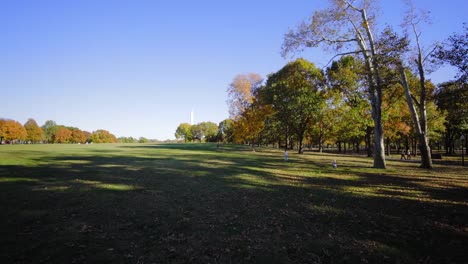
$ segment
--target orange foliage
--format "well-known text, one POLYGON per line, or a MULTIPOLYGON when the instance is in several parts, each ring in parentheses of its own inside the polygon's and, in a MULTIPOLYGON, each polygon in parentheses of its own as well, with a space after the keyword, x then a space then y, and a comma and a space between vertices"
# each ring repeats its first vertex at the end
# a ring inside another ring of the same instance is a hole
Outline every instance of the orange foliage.
POLYGON ((9 120, 1 119, 0 122, 0 136, 3 140, 8 141, 25 140, 27 137, 27 133, 24 127, 18 122, 13 120, 9 120))
POLYGON ((72 135, 72 131, 71 130, 64 127, 61 127, 56 133, 54 142, 57 143, 69 143, 71 140, 72 135))

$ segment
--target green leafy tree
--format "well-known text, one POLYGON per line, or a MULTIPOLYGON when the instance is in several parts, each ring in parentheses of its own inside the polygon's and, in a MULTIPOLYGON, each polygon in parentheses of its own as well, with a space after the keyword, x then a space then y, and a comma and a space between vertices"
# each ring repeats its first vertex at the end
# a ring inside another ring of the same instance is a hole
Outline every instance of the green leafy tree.
POLYGON ((56 122, 51 120, 47 120, 41 128, 43 131, 45 140, 50 143, 54 142, 55 138, 54 138, 57 131, 58 131, 59 127, 56 123, 56 122))
POLYGON ((119 143, 137 143, 138 141, 138 140, 132 137, 120 137, 117 139, 119 143))
POLYGON ((184 139, 185 142, 192 141, 193 139, 192 129, 192 125, 191 125, 187 123, 181 123, 177 128, 175 134, 176 139, 184 139))
POLYGON ((312 63, 303 59, 298 59, 289 63, 276 73, 269 76, 265 88, 261 93, 264 101, 272 106, 276 120, 278 120, 284 132, 284 138, 287 140, 292 134, 296 137, 299 143, 298 152, 302 154, 304 135, 311 123, 314 117, 318 115, 321 109, 321 103, 324 99, 320 91, 324 84, 324 77, 321 71, 312 63))
POLYGON ((330 134, 334 135, 336 141, 346 143, 355 143, 357 152, 359 146, 367 131, 367 127, 373 125, 368 121, 372 119, 369 114, 371 111, 371 107, 366 92, 364 68, 362 61, 355 57, 347 55, 334 62, 327 70, 327 77, 329 88, 327 91, 328 107, 324 109, 330 109, 329 113, 324 113, 324 121, 319 120, 319 124, 324 127, 330 129, 329 125, 331 121, 333 126, 330 134))
POLYGON ((150 142, 149 139, 148 139, 144 137, 140 137, 138 141, 138 143, 149 143, 150 142))
POLYGON ((191 131, 194 139, 201 141, 204 141, 213 142, 217 141, 218 125, 212 122, 201 122, 191 127, 191 131))
POLYGON ((44 137, 42 129, 39 127, 34 119, 30 118, 24 125, 24 127, 26 130, 28 135, 26 139, 27 140, 33 142, 31 143, 35 143, 41 141, 43 138, 44 137))
POLYGON ((445 149, 447 154, 455 154, 455 141, 463 134, 467 135, 468 129, 468 84, 456 81, 452 81, 440 84, 435 96, 438 109, 446 112, 445 130, 444 137, 445 149))
POLYGON ((384 88, 383 77, 381 73, 381 65, 377 55, 379 52, 372 29, 374 24, 376 16, 372 13, 377 9, 373 7, 374 1, 365 0, 357 1, 335 0, 331 1, 330 8, 314 12, 310 20, 304 22, 295 30, 291 30, 286 34, 282 49, 284 56, 298 50, 306 48, 322 46, 326 49, 335 51, 337 56, 353 54, 360 56, 364 63, 367 91, 372 109, 372 118, 374 122, 374 168, 386 168, 384 145, 384 135, 382 117, 382 96, 384 88))
POLYGON ((228 143, 232 143, 233 141, 233 127, 234 121, 231 119, 226 119, 222 121, 221 121, 218 126, 218 139, 223 142, 228 143))

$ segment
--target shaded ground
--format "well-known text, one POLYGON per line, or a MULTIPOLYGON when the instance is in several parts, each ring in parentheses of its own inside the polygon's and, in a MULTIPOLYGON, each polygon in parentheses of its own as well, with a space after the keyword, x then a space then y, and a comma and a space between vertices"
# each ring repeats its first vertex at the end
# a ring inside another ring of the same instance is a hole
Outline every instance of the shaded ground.
POLYGON ((431 171, 419 169, 415 163, 389 162, 389 169, 384 171, 370 168, 372 161, 366 158, 310 153, 303 155, 290 154, 291 162, 283 162, 280 151, 264 150, 254 153, 238 146, 224 146, 218 152, 215 145, 203 144, 169 145, 98 145, 0 146, 0 223, 1 243, 0 256, 3 263, 277 263, 467 263, 468 225, 468 174, 462 167, 438 165, 431 171), (335 171, 330 165, 332 159, 337 159, 339 166, 335 171))

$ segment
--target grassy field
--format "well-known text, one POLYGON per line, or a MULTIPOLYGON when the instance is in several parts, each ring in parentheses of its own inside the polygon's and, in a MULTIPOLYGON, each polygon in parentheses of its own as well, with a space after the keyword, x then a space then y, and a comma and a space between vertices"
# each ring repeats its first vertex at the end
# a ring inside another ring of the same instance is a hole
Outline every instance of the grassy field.
POLYGON ((98 145, 16 145, 0 146, 0 257, 3 263, 468 263, 468 171, 460 166, 436 165, 434 170, 419 169, 416 162, 389 161, 387 170, 372 169, 372 160, 364 157, 311 153, 299 155, 290 152, 290 162, 283 161, 281 151, 264 148, 252 153, 247 147, 223 145, 219 151, 213 144, 169 144, 165 145, 125 144, 98 145), (330 167, 333 159, 339 161, 337 170, 330 167))

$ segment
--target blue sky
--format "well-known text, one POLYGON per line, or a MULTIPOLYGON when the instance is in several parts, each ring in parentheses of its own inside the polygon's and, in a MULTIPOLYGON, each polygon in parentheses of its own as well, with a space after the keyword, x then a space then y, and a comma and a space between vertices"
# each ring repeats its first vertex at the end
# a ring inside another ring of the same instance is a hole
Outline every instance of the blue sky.
MULTIPOLYGON (((107 1, 103 0, 93 1, 0 1, 0 33, 2 37, 0 44, 0 118, 11 118, 23 123, 31 116, 41 125, 47 120, 89 131, 106 129, 118 136, 127 136, 163 139, 173 138, 178 123, 190 122, 190 110, 195 111, 195 122, 208 121, 219 122, 228 117, 226 88, 237 73, 257 72, 264 76, 281 68, 288 61, 280 56, 280 49, 285 32, 299 23, 313 12, 326 6, 326 1, 299 0, 281 1, 210 1, 206 0, 194 1, 107 1)), ((454 32, 461 32, 468 8, 468 0, 434 1, 415 1, 416 6, 430 10, 433 24, 426 27, 422 38, 427 43, 441 41, 454 32)), ((397 0, 387 1, 380 1, 380 25, 389 24, 398 29, 403 15, 402 1, 397 0)), ((305 52, 301 55, 321 67, 331 56, 316 49, 305 52)), ((453 72, 448 68, 443 68, 429 76, 437 83, 452 78, 453 72)))

